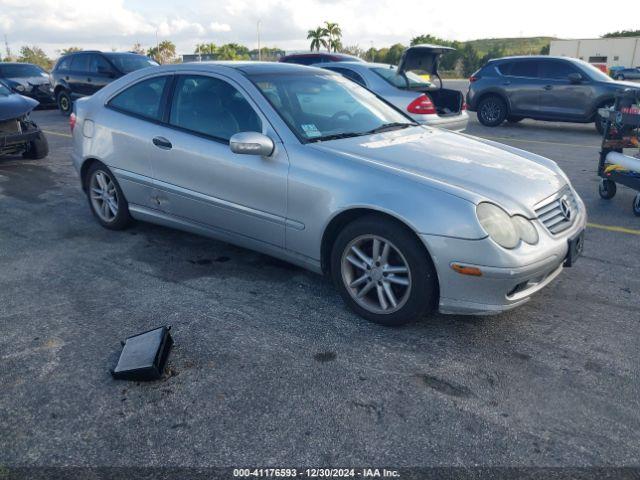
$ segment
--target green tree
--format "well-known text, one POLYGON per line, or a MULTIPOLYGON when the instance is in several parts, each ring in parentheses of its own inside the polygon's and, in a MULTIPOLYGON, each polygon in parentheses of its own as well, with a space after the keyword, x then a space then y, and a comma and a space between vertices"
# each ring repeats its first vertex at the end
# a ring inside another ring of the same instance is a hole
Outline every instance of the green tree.
POLYGON ((342 32, 340 27, 337 23, 325 21, 325 27, 324 29, 328 38, 327 43, 327 47, 329 52, 333 51, 336 52, 341 48, 341 40, 342 32))
POLYGON ((544 46, 540 49, 540 55, 549 55, 550 51, 550 44, 548 44, 544 46))
POLYGON ((215 44, 215 43, 210 42, 212 43, 205 43, 197 44, 194 51, 195 54, 214 54, 217 52, 218 48, 215 44))
POLYGON ((150 48, 147 53, 151 57, 155 59, 158 63, 163 64, 172 63, 176 61, 176 48, 174 43, 168 40, 164 40, 155 47, 150 48))
POLYGON ((403 54, 407 47, 399 43, 393 45, 389 48, 386 56, 385 63, 393 65, 398 65, 403 54))
POLYGON ((60 50, 59 52, 61 56, 64 55, 68 54, 82 51, 83 49, 79 47, 75 46, 71 46, 60 50))
POLYGON ((617 31, 608 33, 603 35, 602 38, 626 37, 633 37, 640 36, 640 30, 620 30, 622 31, 617 31))
POLYGON ((52 66, 52 61, 40 47, 34 45, 32 46, 22 46, 20 50, 20 54, 18 58, 18 62, 32 63, 38 65, 44 69, 49 70, 52 66))
POLYGON ((309 30, 307 34, 307 39, 311 40, 310 47, 311 52, 314 50, 319 51, 321 47, 327 47, 327 33, 325 29, 321 27, 318 27, 314 30, 309 30))
POLYGON ((340 52, 346 54, 355 56, 363 59, 368 58, 367 56, 367 52, 366 52, 358 45, 348 45, 350 46, 345 46, 340 49, 340 52))
POLYGON ((469 76, 480 67, 480 60, 481 60, 477 51, 470 43, 466 43, 463 48, 461 52, 462 70, 464 76, 469 76))
POLYGON ((505 55, 504 51, 501 47, 495 46, 494 46, 480 59, 478 67, 479 66, 481 66, 487 63, 489 60, 504 57, 505 55))
POLYGON ((131 51, 133 52, 141 55, 145 55, 146 53, 145 49, 142 46, 139 42, 137 42, 132 46, 131 51))

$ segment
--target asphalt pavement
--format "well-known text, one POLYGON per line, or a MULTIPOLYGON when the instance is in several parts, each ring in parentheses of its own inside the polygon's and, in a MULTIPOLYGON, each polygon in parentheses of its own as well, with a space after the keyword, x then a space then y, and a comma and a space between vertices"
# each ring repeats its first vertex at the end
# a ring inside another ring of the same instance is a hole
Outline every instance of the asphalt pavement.
POLYGON ((489 130, 472 119, 468 132, 550 157, 563 167, 588 207, 589 218, 584 257, 523 307, 494 317, 434 316, 398 330, 373 325, 349 312, 328 280, 272 258, 212 240, 139 222, 124 232, 105 231, 92 217, 71 162, 67 120, 56 111, 38 111, 33 116, 47 132, 52 153, 42 161, 0 158, 0 466, 378 466, 397 467, 440 466, 587 466, 638 465, 640 461, 640 390, 638 386, 640 310, 640 220, 631 214, 633 192, 623 187, 612 201, 599 199, 596 172, 599 138, 593 126, 524 121, 489 130), (162 324, 172 324, 175 344, 164 379, 144 384, 112 380, 110 373, 125 337, 162 324))

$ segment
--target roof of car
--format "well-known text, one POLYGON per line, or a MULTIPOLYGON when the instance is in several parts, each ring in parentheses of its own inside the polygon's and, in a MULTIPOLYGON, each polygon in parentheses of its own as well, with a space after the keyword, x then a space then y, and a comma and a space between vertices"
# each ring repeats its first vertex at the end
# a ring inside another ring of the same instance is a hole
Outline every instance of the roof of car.
POLYGON ((26 65, 37 66, 36 64, 24 62, 0 62, 0 66, 7 65, 26 65))
POLYGON ((398 67, 389 64, 368 62, 358 61, 348 61, 346 62, 323 62, 312 65, 315 67, 324 68, 325 66, 330 67, 338 68, 346 66, 351 66, 363 68, 378 68, 393 69, 398 67))
POLYGON ((516 60, 527 59, 534 60, 551 59, 562 60, 577 61, 577 59, 569 57, 560 56, 538 55, 524 55, 520 56, 510 56, 492 59, 491 58, 490 62, 499 61, 516 60))
POLYGON ((181 70, 196 69, 207 70, 207 67, 223 67, 232 68, 251 75, 255 74, 288 73, 297 73, 308 72, 319 69, 312 66, 306 66, 294 64, 275 62, 239 61, 205 61, 201 62, 191 62, 180 64, 171 65, 171 67, 181 70))

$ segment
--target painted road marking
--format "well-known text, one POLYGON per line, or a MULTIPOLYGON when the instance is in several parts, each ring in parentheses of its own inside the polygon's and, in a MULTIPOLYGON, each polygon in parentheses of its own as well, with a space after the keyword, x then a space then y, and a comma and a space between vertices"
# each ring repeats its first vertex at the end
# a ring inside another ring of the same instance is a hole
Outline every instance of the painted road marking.
POLYGON ((604 225, 601 224, 587 223, 587 227, 598 229, 615 232, 631 234, 636 235, 640 235, 640 230, 627 228, 623 227, 604 225))
POLYGON ((70 138, 72 138, 72 135, 70 134, 59 132, 47 130, 42 130, 44 133, 54 135, 70 138))
POLYGON ((492 140, 506 140, 518 142, 531 143, 562 146, 571 147, 590 148, 599 149, 602 148, 598 145, 594 145, 574 144, 558 142, 544 141, 533 140, 508 137, 486 136, 481 137, 492 140))

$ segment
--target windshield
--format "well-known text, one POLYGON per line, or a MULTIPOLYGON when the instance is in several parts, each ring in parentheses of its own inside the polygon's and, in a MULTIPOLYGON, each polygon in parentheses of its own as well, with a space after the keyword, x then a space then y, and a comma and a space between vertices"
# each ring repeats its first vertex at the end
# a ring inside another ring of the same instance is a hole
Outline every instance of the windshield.
POLYGON ((302 142, 311 142, 364 135, 385 130, 404 128, 415 124, 412 120, 378 98, 374 94, 351 81, 338 75, 326 73, 304 73, 291 74, 270 74, 254 75, 250 78, 302 142))
POLYGON ((391 67, 387 68, 381 67, 375 67, 370 69, 377 74, 393 86, 400 88, 407 88, 411 89, 416 88, 427 88, 432 86, 432 84, 413 72, 406 72, 404 76, 397 73, 397 67, 391 67))
POLYGON ((611 77, 610 77, 599 69, 591 64, 581 60, 576 60, 579 64, 588 74, 593 80, 599 81, 608 82, 612 81, 611 77))
POLYGON ((109 59, 116 67, 120 71, 126 74, 140 69, 152 66, 156 66, 159 64, 151 59, 142 55, 130 54, 111 54, 107 55, 109 59))
POLYGON ((21 65, 0 65, 0 76, 4 78, 15 78, 26 77, 45 76, 49 76, 46 72, 38 66, 29 64, 23 64, 21 65))

